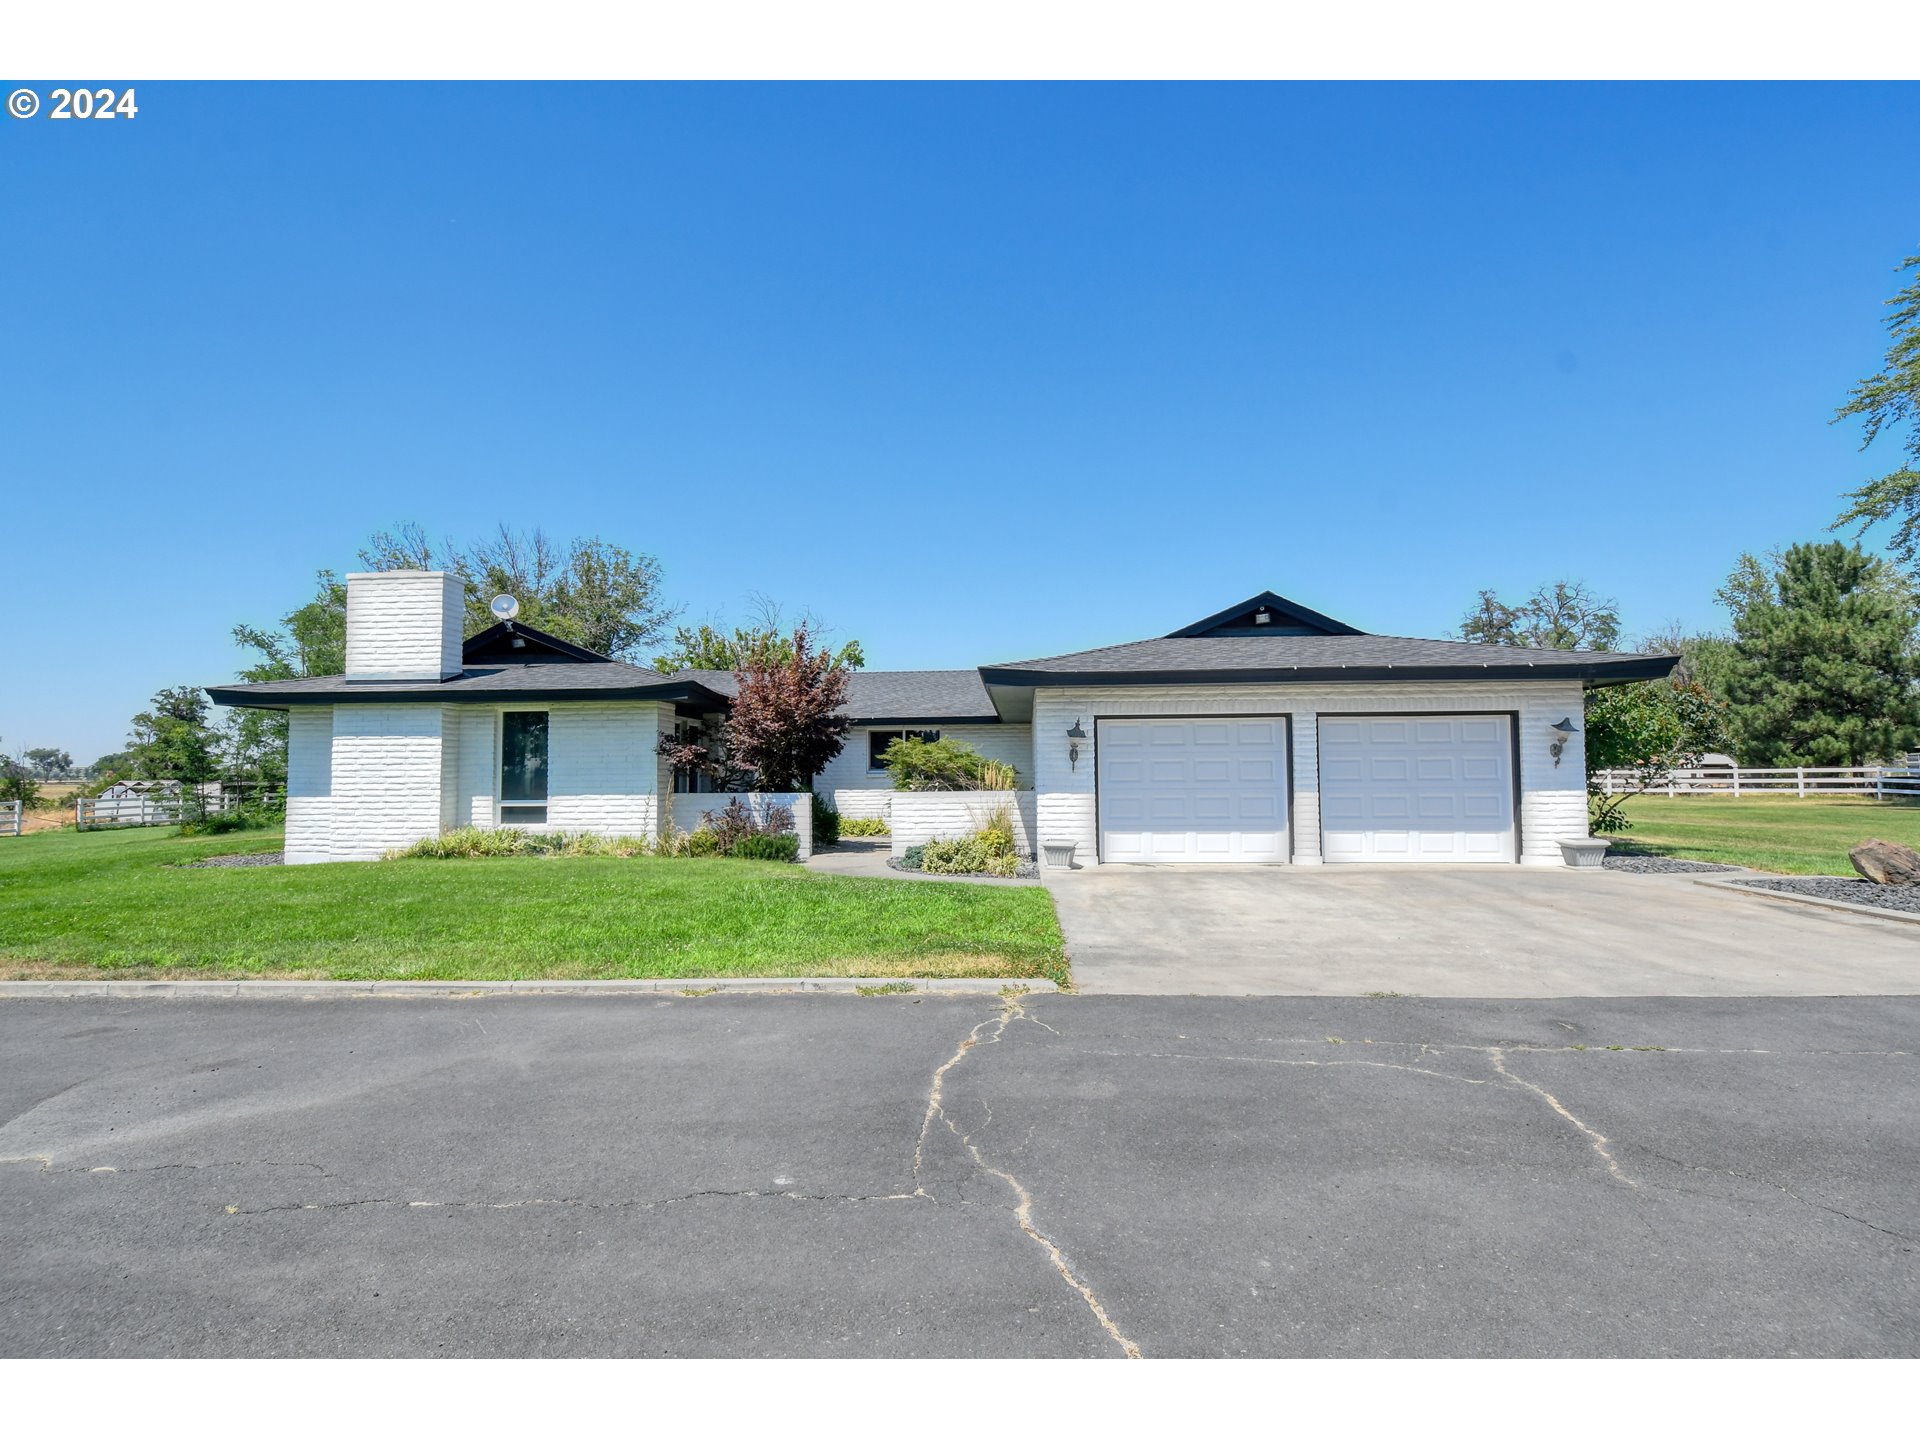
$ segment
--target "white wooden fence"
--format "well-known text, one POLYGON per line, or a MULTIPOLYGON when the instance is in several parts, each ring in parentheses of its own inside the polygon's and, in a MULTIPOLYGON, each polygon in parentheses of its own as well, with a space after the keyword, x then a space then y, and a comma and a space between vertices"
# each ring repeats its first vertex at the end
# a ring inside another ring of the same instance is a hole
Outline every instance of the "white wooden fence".
MULTIPOLYGON (((175 824, 180 818, 181 794, 177 791, 154 790, 116 796, 74 797, 76 827, 80 830, 175 824)), ((248 791, 229 784, 202 794, 200 802, 208 814, 237 810, 250 803, 270 807, 283 803, 277 790, 248 791)))
POLYGON ((0 802, 0 835, 18 836, 23 833, 23 808, 21 802, 15 801, 0 802))
MULTIPOLYGON (((1872 796, 1877 799, 1920 798, 1920 771, 1899 766, 1762 768, 1711 766, 1672 770, 1664 780, 1653 785, 1646 793, 1672 796, 1706 794, 1732 795, 1791 795, 1801 797, 1844 794, 1872 796)), ((1591 778, 1606 794, 1631 793, 1639 783, 1631 770, 1595 771, 1591 778)))

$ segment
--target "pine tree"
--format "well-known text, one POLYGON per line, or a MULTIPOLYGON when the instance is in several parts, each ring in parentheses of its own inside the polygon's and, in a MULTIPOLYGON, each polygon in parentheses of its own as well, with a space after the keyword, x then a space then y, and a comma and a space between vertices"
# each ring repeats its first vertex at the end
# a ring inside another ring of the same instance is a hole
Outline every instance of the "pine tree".
POLYGON ((1920 743, 1920 672, 1914 649, 1915 612, 1913 591, 1886 562, 1839 542, 1794 545, 1753 583, 1757 562, 1744 556, 1735 576, 1748 575, 1744 601, 1735 615, 1734 647, 1725 672, 1731 725, 1742 763, 1763 766, 1854 766, 1890 757, 1920 743))

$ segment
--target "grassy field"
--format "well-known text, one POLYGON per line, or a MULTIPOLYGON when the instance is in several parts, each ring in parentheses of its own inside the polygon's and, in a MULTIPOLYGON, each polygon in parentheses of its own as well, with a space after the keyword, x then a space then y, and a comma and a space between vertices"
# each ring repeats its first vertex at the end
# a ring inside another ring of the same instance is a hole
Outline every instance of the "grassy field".
POLYGON ((1855 797, 1814 798, 1702 796, 1672 798, 1640 795, 1624 808, 1632 828, 1614 839, 1616 850, 1739 865, 1783 873, 1852 875, 1847 850, 1867 838, 1880 838, 1920 849, 1920 805, 1855 797))
POLYGON ((1069 978, 1052 900, 1043 889, 827 876, 793 865, 735 860, 505 859, 214 869, 174 868, 205 856, 279 849, 278 830, 183 840, 171 827, 111 832, 59 832, 0 839, 0 978, 177 978, 494 979, 834 975, 1069 978))

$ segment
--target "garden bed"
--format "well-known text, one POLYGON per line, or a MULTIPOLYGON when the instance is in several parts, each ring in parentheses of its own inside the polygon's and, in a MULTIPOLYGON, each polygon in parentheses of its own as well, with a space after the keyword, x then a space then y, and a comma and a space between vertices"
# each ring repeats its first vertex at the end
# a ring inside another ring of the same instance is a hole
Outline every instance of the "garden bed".
POLYGON ((1880 885, 1862 879, 1817 876, 1744 879, 1732 882, 1742 887, 1844 902, 1904 913, 1920 915, 1920 886, 1902 886, 1880 885))

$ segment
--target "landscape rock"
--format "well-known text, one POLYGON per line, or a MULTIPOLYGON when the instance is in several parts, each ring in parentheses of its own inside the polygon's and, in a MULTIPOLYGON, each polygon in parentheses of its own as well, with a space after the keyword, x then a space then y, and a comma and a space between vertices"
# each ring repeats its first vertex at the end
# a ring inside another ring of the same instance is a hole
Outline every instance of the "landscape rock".
POLYGON ((1850 861, 1857 872, 1871 882, 1883 885, 1920 886, 1920 852, 1899 844, 1878 839, 1870 839, 1849 850, 1850 861))

